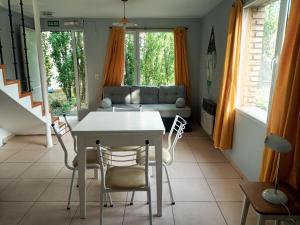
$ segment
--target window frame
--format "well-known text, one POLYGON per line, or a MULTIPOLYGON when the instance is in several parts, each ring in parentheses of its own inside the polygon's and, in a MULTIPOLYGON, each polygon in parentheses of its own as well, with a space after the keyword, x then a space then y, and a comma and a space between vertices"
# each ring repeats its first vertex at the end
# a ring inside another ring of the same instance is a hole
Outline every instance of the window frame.
MULTIPOLYGON (((139 34, 141 33, 158 32, 162 32, 173 33, 174 35, 173 29, 149 29, 143 28, 141 29, 129 29, 125 31, 125 37, 127 33, 128 34, 133 34, 134 36, 134 47, 135 65, 135 77, 134 84, 132 85, 137 85, 137 86, 141 85, 141 81, 140 64, 140 41, 139 34)), ((124 52, 126 53, 126 47, 124 44, 125 51, 124 52)), ((124 55, 124 59, 126 56, 126 54, 125 54, 124 55)), ((124 75, 125 77, 125 73, 124 71, 124 75)), ((125 63, 124 66, 125 68, 125 63)), ((124 80, 122 81, 124 82, 124 80)), ((124 85, 124 83, 122 84, 124 85)))
MULTIPOLYGON (((279 12, 278 27, 276 37, 275 53, 272 62, 272 75, 268 106, 268 110, 264 110, 256 106, 242 106, 241 101, 241 97, 240 88, 238 90, 236 105, 236 109, 261 122, 262 123, 267 124, 272 105, 272 101, 273 97, 274 89, 277 77, 278 63, 283 44, 286 26, 287 21, 289 12, 290 0, 280 0, 280 7, 279 12), (265 111, 265 116, 263 115, 262 111, 265 111)), ((242 50, 240 54, 241 55, 240 59, 241 59, 239 68, 238 77, 238 87, 242 87, 243 87, 243 83, 244 75, 243 71, 248 60, 247 53, 248 49, 242 47, 247 46, 249 30, 247 25, 249 17, 249 8, 257 6, 262 6, 267 4, 265 3, 271 3, 271 0, 263 1, 257 0, 248 4, 243 7, 244 13, 243 11, 242 33, 241 37, 242 39, 241 44, 242 50)))

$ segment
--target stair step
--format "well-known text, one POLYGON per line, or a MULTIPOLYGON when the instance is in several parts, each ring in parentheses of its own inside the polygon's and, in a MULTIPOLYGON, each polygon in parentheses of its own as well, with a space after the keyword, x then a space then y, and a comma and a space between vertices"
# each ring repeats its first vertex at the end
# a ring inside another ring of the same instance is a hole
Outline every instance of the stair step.
POLYGON ((21 98, 29 96, 32 96, 32 93, 30 92, 22 92, 24 93, 20 93, 19 96, 21 98))
POLYGON ((33 103, 32 101, 32 106, 33 108, 39 106, 43 106, 43 102, 38 101, 34 101, 33 103))
POLYGON ((17 80, 9 80, 5 79, 4 81, 5 85, 18 84, 19 81, 17 80))

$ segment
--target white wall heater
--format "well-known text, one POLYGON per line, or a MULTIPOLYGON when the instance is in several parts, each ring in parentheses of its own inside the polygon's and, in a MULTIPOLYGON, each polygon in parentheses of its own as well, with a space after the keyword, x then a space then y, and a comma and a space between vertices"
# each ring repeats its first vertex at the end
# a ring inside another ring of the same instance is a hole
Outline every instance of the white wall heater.
POLYGON ((216 109, 216 103, 208 99, 205 99, 204 97, 201 109, 201 125, 204 131, 210 136, 212 136, 213 135, 214 121, 216 109))

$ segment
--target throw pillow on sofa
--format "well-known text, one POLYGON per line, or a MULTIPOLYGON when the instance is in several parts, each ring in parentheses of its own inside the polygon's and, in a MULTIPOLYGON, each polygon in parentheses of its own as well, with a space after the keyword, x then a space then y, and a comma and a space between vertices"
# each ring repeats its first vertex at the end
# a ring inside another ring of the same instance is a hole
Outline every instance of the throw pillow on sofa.
POLYGON ((108 108, 112 107, 112 102, 110 98, 106 97, 107 98, 103 98, 100 104, 101 107, 104 108, 108 108))
POLYGON ((177 98, 176 103, 176 108, 184 108, 185 106, 185 99, 180 97, 181 98, 177 98))

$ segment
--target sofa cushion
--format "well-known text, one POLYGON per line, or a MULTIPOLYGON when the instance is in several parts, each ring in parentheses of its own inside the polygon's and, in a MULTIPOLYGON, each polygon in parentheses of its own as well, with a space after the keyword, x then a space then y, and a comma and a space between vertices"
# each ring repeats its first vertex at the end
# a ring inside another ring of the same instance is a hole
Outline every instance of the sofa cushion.
POLYGON ((175 103, 177 108, 183 108, 185 105, 185 99, 183 98, 179 98, 175 101, 177 102, 175 103))
POLYGON ((159 103, 162 104, 175 104, 176 100, 181 97, 181 98, 185 98, 185 93, 184 86, 180 85, 175 85, 177 86, 160 86, 159 91, 159 103))
POLYGON ((104 108, 108 108, 112 107, 112 102, 110 98, 106 97, 104 98, 103 98, 100 104, 100 107, 104 108))
POLYGON ((182 108, 176 108, 176 105, 174 104, 142 104, 142 107, 143 111, 159 111, 161 117, 175 117, 177 114, 185 118, 187 118, 191 116, 191 108, 187 106, 186 106, 182 108))
POLYGON ((130 87, 126 86, 108 86, 104 87, 104 98, 107 97, 111 99, 113 105, 114 104, 130 104, 131 100, 130 91, 130 87))
POLYGON ((144 86, 135 86, 131 87, 131 102, 135 104, 157 104, 158 102, 158 94, 159 90, 158 87, 144 86))

